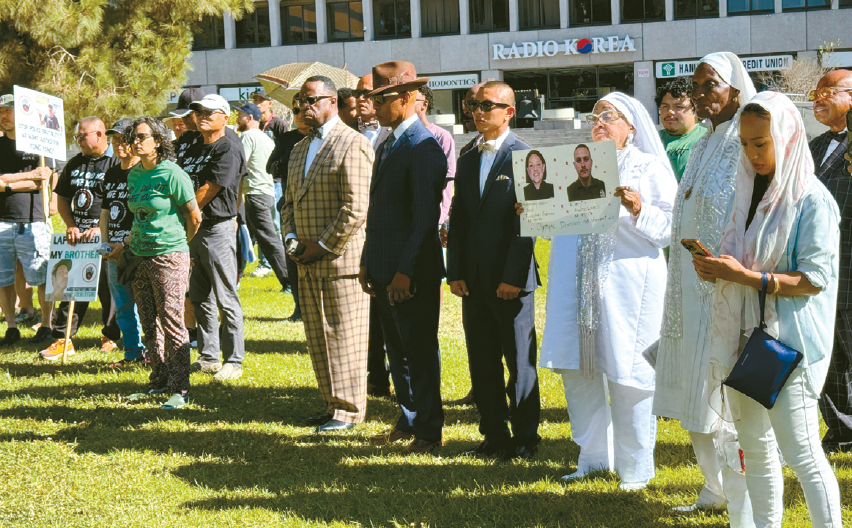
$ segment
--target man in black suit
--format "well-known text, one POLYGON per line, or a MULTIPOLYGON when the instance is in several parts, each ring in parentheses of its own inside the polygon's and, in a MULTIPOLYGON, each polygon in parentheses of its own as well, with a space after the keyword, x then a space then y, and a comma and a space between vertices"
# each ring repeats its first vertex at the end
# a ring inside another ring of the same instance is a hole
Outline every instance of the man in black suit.
POLYGON ((440 284, 444 274, 442 250, 437 228, 443 189, 446 183, 447 163, 443 150, 415 113, 416 90, 427 83, 429 79, 418 79, 412 63, 397 61, 374 66, 372 76, 377 87, 371 93, 381 126, 390 126, 393 130, 377 151, 371 185, 365 244, 361 260, 359 279, 365 292, 374 297, 379 312, 397 399, 402 413, 394 429, 388 434, 371 437, 371 443, 378 445, 399 440, 412 440, 406 449, 406 453, 430 453, 442 443, 443 412, 440 394, 440 365, 437 333, 440 307, 440 284))
POLYGON ((844 157, 848 144, 845 115, 852 106, 852 70, 835 70, 825 75, 819 82, 813 94, 813 108, 816 119, 831 130, 813 139, 810 144, 817 176, 836 199, 841 213, 841 242, 840 247, 838 297, 834 347, 828 373, 820 403, 820 408, 828 430, 822 441, 826 453, 852 450, 852 272, 852 246, 849 242, 852 228, 852 182, 848 171, 849 163, 844 157))
POLYGON ((462 298, 463 324, 465 330, 474 398, 481 416, 479 428, 486 440, 465 454, 478 457, 529 458, 535 454, 540 437, 537 432, 540 414, 539 388, 536 367, 536 339, 534 323, 534 291, 538 284, 533 238, 520 236, 520 220, 514 209, 516 201, 512 173, 512 151, 530 149, 529 145, 518 140, 509 129, 509 121, 514 114, 514 91, 502 81, 491 81, 484 85, 474 100, 474 119, 483 141, 459 159, 448 243, 448 277, 452 292, 462 298), (503 358, 509 371, 508 387, 504 379, 503 358), (510 433, 507 421, 513 425, 510 433))

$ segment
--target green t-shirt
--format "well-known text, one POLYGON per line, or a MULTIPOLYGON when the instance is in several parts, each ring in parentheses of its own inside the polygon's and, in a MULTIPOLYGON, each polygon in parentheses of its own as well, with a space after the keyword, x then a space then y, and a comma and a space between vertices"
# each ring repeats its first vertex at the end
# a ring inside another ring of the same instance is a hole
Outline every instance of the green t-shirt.
POLYGON ((705 134, 707 129, 700 125, 696 125, 691 131, 681 136, 672 136, 664 129, 660 129, 660 136, 669 158, 677 180, 680 180, 686 168, 691 151, 693 147, 701 137, 705 134))
POLYGON ((189 251, 186 236, 183 215, 178 211, 178 207, 194 199, 193 185, 188 175, 174 162, 165 160, 150 170, 143 169, 141 162, 133 168, 128 176, 128 206, 134 215, 130 248, 134 254, 142 256, 154 256, 172 253, 189 251))

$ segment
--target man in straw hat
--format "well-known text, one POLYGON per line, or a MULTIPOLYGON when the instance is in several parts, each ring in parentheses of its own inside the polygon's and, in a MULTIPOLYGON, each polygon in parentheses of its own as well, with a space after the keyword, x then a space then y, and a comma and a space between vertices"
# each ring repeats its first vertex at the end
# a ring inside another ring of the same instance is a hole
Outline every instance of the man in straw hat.
POLYGON ((445 271, 437 228, 441 202, 447 171, 447 161, 440 146, 415 113, 417 89, 429 81, 425 78, 418 78, 413 64, 399 61, 379 64, 371 70, 376 89, 370 92, 380 125, 392 127, 393 131, 378 149, 372 178, 365 247, 362 256, 359 278, 364 291, 375 298, 384 335, 397 399, 402 412, 397 424, 388 434, 372 437, 371 442, 377 445, 400 440, 411 440, 406 453, 430 453, 442 442, 443 413, 440 395, 440 368, 437 332, 440 304, 439 286, 445 271))

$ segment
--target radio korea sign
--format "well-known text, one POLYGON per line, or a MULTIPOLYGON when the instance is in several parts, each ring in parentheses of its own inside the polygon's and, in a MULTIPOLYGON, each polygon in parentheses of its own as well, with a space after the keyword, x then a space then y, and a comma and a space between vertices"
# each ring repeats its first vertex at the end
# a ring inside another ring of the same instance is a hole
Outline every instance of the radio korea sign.
POLYGON ((635 52, 635 42, 626 34, 624 38, 616 36, 575 39, 566 39, 560 42, 554 40, 516 43, 510 45, 496 44, 492 45, 493 56, 492 60, 504 60, 543 57, 552 57, 561 53, 565 55, 582 55, 589 54, 635 52))

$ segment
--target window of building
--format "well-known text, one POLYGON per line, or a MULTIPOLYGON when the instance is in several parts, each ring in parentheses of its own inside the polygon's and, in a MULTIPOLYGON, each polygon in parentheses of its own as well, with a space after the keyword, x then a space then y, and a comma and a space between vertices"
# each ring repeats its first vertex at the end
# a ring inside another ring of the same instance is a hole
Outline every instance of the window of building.
POLYGON ((674 9, 674 19, 719 18, 719 5, 718 0, 675 0, 674 9))
POLYGON ((242 19, 235 22, 236 43, 238 47, 254 47, 267 46, 271 45, 271 38, 268 2, 256 2, 254 5, 255 10, 251 13, 245 13, 242 19))
POLYGON ((459 34, 460 30, 459 15, 459 0, 421 0, 420 4, 421 8, 421 31, 423 36, 429 36, 453 34, 459 34))
POLYGON ((811 10, 830 9, 830 0, 782 0, 782 11, 796 11, 811 10))
POLYGON ((478 33, 486 32, 509 31, 509 5, 508 0, 470 0, 470 20, 471 32, 478 33))
POLYGON ((839 0, 839 7, 841 8, 848 7, 852 7, 852 0, 839 0))
POLYGON ((665 0, 622 0, 622 22, 640 22, 665 21, 665 0))
POLYGON ((744 15, 760 13, 770 13, 774 12, 774 0, 728 0, 728 15, 744 15))
POLYGON ((520 29, 558 28, 560 24, 559 0, 519 0, 519 9, 520 29))
POLYGON ((516 92, 524 90, 535 90, 538 95, 545 95, 545 109, 573 108, 578 112, 591 112, 599 99, 610 92, 619 91, 630 95, 634 94, 634 72, 632 64, 593 67, 578 67, 567 69, 554 69, 531 71, 505 71, 505 80, 516 92))
POLYGON ((328 26, 329 40, 337 41, 350 40, 359 40, 364 38, 362 1, 355 1, 327 2, 328 18, 328 26))
POLYGON ((224 49, 225 45, 224 28, 224 20, 220 17, 215 17, 204 15, 198 25, 194 37, 193 46, 193 50, 219 49, 224 49))
POLYGON ((569 5, 569 26, 609 25, 612 24, 612 19, 611 4, 610 0, 570 0, 569 5))
POLYGON ((373 7, 374 31, 375 38, 379 39, 386 38, 404 38, 411 37, 411 22, 410 18, 411 12, 409 0, 373 0, 373 7))
POLYGON ((315 43, 317 40, 315 2, 311 0, 286 0, 281 2, 280 7, 280 13, 282 33, 282 41, 284 44, 293 43, 315 43))

